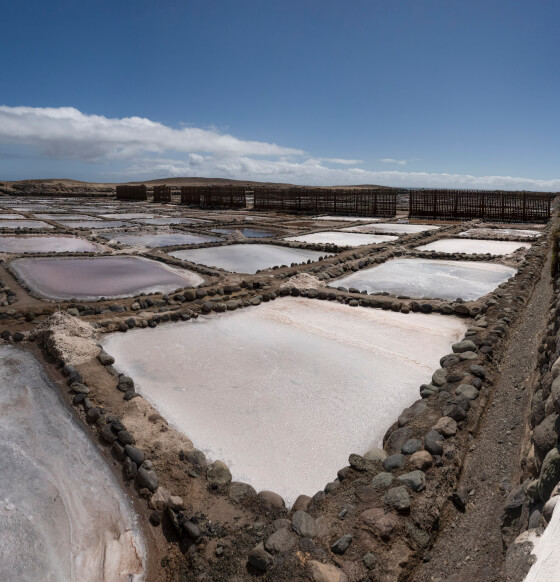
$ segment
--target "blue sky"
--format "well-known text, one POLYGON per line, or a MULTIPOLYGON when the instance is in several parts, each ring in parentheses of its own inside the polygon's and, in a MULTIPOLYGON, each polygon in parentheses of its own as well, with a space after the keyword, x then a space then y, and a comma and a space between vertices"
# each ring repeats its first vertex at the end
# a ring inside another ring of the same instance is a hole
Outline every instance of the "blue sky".
POLYGON ((0 179, 63 177, 97 181, 113 181, 194 175, 318 184, 378 183, 391 185, 560 190, 558 125, 560 4, 552 1, 478 0, 461 1, 287 0, 110 1, 94 0, 37 2, 2 2, 3 29, 0 38, 0 179))

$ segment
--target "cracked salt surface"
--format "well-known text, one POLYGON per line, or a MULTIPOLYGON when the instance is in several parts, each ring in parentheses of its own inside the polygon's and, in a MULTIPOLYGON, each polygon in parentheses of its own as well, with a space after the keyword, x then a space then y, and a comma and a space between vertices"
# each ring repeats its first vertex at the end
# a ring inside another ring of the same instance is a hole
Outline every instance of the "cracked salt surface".
POLYGON ((461 237, 468 237, 472 236, 493 238, 497 236, 502 236, 512 238, 523 238, 528 237, 535 238, 539 237, 543 234, 539 231, 528 229, 509 229, 505 228, 501 229, 479 228, 476 228, 461 232, 457 235, 461 237))
POLYGON ((312 495, 334 479, 338 470, 347 464, 349 453, 365 454, 372 446, 380 446, 384 434, 403 409, 419 398, 419 385, 429 380, 442 355, 449 352, 451 344, 462 338, 467 326, 458 318, 435 315, 403 314, 377 310, 355 309, 339 304, 319 302, 301 298, 285 298, 250 309, 207 317, 148 330, 133 330, 125 334, 113 334, 103 338, 103 347, 115 357, 117 370, 133 377, 139 392, 152 403, 169 422, 188 437, 213 460, 220 459, 228 464, 235 480, 247 482, 258 490, 272 490, 283 496, 288 504, 292 504, 300 493, 312 495))
POLYGON ((365 290, 369 293, 387 292, 396 295, 404 295, 415 298, 437 298, 452 300, 460 297, 466 301, 475 300, 485 295, 516 274, 516 269, 495 263, 456 261, 421 259, 394 259, 375 267, 361 270, 344 277, 331 281, 330 287, 344 286, 365 290))
POLYGON ((11 346, 0 346, 0 463, 2 468, 0 488, 0 580, 20 582, 119 582, 144 580, 145 545, 129 500, 121 491, 118 483, 91 441, 75 422, 37 360, 30 354, 11 346))

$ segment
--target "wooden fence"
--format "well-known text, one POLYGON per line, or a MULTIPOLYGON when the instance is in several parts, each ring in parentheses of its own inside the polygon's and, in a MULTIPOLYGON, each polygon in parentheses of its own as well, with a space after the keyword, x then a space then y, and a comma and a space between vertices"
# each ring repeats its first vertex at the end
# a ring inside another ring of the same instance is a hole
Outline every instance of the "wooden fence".
POLYGON ((220 209, 246 208, 246 187, 232 186, 181 186, 181 204, 194 205, 204 209, 209 209, 213 208, 220 209))
POLYGON ((153 193, 153 202, 161 202, 168 203, 172 202, 172 190, 171 186, 167 185, 161 185, 157 186, 154 186, 153 193))
POLYGON ((541 223, 549 221, 551 211, 551 202, 555 195, 550 193, 539 193, 496 191, 440 190, 409 190, 409 218, 416 218, 451 220, 461 220, 482 219, 487 221, 500 222, 541 223))
POLYGON ((254 188, 254 209, 258 211, 271 210, 285 212, 322 213, 341 215, 392 217, 396 214, 397 191, 392 189, 337 189, 315 188, 292 188, 284 190, 271 190, 264 188, 254 188))
POLYGON ((116 185, 116 198, 120 200, 147 200, 147 189, 145 185, 116 185))

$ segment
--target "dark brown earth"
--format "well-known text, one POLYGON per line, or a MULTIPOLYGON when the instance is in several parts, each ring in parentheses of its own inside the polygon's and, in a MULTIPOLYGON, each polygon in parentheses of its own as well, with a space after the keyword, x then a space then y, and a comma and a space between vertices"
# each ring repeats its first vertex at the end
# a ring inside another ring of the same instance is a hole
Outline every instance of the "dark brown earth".
POLYGON ((552 297, 552 285, 549 256, 542 270, 541 277, 528 304, 515 329, 511 330, 510 341, 501 365, 501 374, 494 388, 493 395, 465 463, 458 488, 468 499, 466 510, 463 514, 450 502, 441 516, 442 527, 428 563, 418 569, 413 578, 414 582, 460 582, 465 581, 496 582, 505 580, 504 565, 505 552, 500 529, 503 507, 509 490, 521 482, 521 446, 527 431, 527 418, 531 395, 530 387, 537 370, 538 346, 546 331, 546 324, 552 297))

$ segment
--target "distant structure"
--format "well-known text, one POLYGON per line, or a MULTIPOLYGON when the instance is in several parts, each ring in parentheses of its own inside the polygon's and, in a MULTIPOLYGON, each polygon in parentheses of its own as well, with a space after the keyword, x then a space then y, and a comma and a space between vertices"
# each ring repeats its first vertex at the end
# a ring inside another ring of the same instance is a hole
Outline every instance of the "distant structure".
POLYGON ((226 209, 245 208, 247 205, 246 194, 248 189, 244 187, 225 185, 218 185, 214 186, 181 186, 181 204, 194 205, 204 209, 226 209))
POLYGON ((161 185, 157 186, 154 186, 153 191, 153 202, 159 202, 168 203, 172 202, 172 190, 171 186, 167 185, 161 185))
POLYGON ((546 222, 550 219, 551 209, 551 204, 555 194, 547 193, 499 191, 459 190, 409 190, 409 218, 453 220, 462 220, 481 219, 486 221, 503 222, 536 223, 546 222))
POLYGON ((281 190, 273 190, 259 187, 254 189, 254 209, 262 211, 269 210, 288 212, 315 213, 323 213, 339 215, 346 215, 380 217, 395 217, 397 206, 397 190, 388 188, 370 189, 365 188, 359 189, 312 188, 298 187, 281 190))
POLYGON ((120 200, 147 200, 147 189, 145 185, 116 185, 116 198, 120 200))

